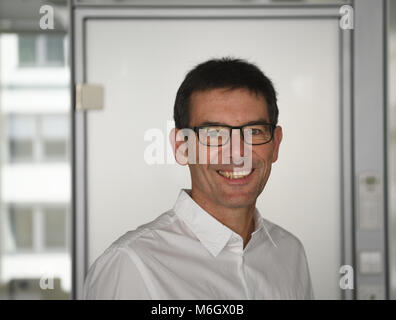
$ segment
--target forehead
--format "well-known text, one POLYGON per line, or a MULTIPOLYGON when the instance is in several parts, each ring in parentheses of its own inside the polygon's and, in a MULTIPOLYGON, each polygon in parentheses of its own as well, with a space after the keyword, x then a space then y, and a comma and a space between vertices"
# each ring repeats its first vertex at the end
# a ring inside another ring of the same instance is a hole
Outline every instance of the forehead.
POLYGON ((227 89, 221 88, 195 92, 191 95, 190 106, 190 124, 195 126, 205 122, 214 122, 232 125, 238 125, 253 121, 264 120, 269 121, 266 101, 262 94, 257 94, 248 90, 243 88, 233 89, 227 89))

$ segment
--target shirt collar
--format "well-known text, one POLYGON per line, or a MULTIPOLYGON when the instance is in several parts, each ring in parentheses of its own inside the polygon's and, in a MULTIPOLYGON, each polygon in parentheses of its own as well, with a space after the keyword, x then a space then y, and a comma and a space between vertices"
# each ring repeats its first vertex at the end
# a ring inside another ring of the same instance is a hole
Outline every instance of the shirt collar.
MULTIPOLYGON (((201 208, 189 195, 190 190, 182 189, 175 204, 173 209, 179 218, 181 218, 198 238, 205 247, 209 250, 212 255, 216 257, 225 246, 235 232, 234 232, 229 228, 216 219, 210 214, 201 208)), ((257 209, 255 209, 254 216, 255 226, 255 230, 252 234, 252 237, 262 229, 264 229, 272 244, 276 247, 276 245, 270 235, 261 215, 257 209)))

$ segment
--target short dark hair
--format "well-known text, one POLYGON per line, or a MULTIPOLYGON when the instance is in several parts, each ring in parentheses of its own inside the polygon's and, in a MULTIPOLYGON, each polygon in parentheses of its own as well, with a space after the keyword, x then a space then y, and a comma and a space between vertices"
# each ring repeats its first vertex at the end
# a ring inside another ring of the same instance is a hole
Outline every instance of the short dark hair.
POLYGON ((271 80, 255 65, 244 60, 227 57, 219 59, 212 59, 197 65, 192 70, 188 72, 184 80, 177 91, 174 107, 174 114, 175 126, 180 129, 189 127, 190 117, 190 102, 192 94, 195 92, 221 88, 230 89, 235 89, 244 88, 256 94, 262 94, 267 103, 269 119, 272 124, 276 125, 278 121, 278 110, 276 92, 271 80))

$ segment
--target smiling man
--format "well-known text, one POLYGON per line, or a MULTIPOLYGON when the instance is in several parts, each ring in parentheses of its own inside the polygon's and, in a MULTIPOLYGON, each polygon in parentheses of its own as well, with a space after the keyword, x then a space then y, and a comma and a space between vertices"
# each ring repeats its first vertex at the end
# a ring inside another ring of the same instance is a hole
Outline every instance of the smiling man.
POLYGON ((270 175, 272 164, 277 160, 282 136, 282 128, 277 125, 278 111, 276 94, 272 83, 255 65, 239 59, 223 58, 208 61, 198 65, 187 74, 177 93, 174 109, 175 129, 171 132, 170 139, 178 162, 189 166, 191 177, 191 190, 181 190, 173 208, 153 221, 125 234, 111 245, 95 262, 89 271, 84 288, 85 299, 313 299, 313 294, 306 256, 301 242, 289 232, 263 218, 255 206, 257 198, 264 189, 270 175))

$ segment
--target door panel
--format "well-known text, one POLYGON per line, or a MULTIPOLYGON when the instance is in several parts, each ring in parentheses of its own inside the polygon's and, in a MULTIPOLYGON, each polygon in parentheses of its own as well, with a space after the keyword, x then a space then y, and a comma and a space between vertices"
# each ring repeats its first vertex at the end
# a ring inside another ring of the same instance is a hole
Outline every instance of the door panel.
MULTIPOLYGON (((341 137, 339 29, 338 20, 300 19, 122 19, 93 19, 86 21, 86 83, 101 83, 105 89, 105 105, 104 110, 87 112, 88 249, 89 265, 116 239, 127 231, 152 220, 172 207, 180 189, 190 187, 189 169, 174 164, 148 165, 144 159, 145 150, 153 142, 143 139, 149 129, 159 129, 163 132, 162 140, 169 147, 167 133, 167 121, 172 119, 175 94, 187 71, 197 64, 209 58, 227 56, 239 57, 255 63, 272 79, 278 93, 280 114, 278 123, 283 127, 284 137, 281 145, 279 159, 273 166, 271 176, 263 193, 258 200, 257 206, 264 217, 295 234, 302 242, 306 250, 316 298, 340 299, 338 283, 341 254, 341 137)), ((168 161, 165 147, 164 162, 168 161)))

